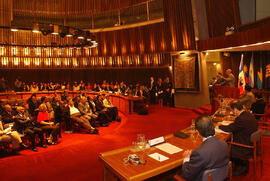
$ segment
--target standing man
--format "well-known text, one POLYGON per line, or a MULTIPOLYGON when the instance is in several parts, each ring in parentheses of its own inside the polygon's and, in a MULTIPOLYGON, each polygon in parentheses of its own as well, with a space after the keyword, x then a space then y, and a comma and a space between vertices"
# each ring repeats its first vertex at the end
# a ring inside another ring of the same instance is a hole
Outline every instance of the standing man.
MULTIPOLYGON (((250 113, 244 110, 242 104, 238 101, 239 102, 234 102, 230 104, 231 108, 236 116, 237 116, 234 122, 229 125, 225 126, 221 125, 218 127, 222 130, 226 132, 232 132, 233 136, 233 141, 237 143, 248 145, 253 145, 251 141, 250 140, 251 134, 258 130, 258 125, 257 121, 254 116, 250 113)), ((246 173, 248 173, 249 167, 249 161, 247 160, 242 160, 240 159, 246 158, 250 158, 252 155, 252 149, 240 147, 233 145, 232 146, 231 153, 231 157, 233 162, 235 166, 235 168, 233 168, 233 175, 235 176, 242 175, 246 173)))
POLYGON ((154 77, 151 76, 150 78, 149 91, 150 102, 151 104, 155 104, 156 102, 156 94, 157 90, 156 92, 157 88, 156 90, 156 84, 154 80, 154 77))
POLYGON ((229 151, 228 146, 225 142, 218 139, 215 135, 215 131, 213 123, 211 118, 207 116, 201 116, 196 119, 195 124, 196 129, 203 138, 203 142, 200 147, 195 150, 190 154, 190 151, 185 151, 184 155, 185 157, 184 159, 180 176, 185 179, 189 181, 198 181, 202 180, 202 176, 204 171, 212 169, 220 169, 220 174, 212 175, 212 180, 224 180, 227 178, 229 170, 229 164, 228 166, 229 160, 228 155, 229 151))
POLYGON ((170 82, 169 77, 166 77, 163 83, 163 105, 165 106, 169 105, 170 107, 172 103, 172 83, 170 82))
POLYGON ((222 85, 230 87, 235 87, 235 78, 233 74, 232 75, 232 70, 231 69, 227 69, 226 72, 227 78, 224 78, 225 81, 220 85, 222 85))

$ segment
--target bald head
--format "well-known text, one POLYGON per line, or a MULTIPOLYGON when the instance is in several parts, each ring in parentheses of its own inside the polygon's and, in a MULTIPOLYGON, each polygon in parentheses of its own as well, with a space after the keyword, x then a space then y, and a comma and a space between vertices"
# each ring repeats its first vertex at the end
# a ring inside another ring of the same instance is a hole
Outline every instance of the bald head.
POLYGON ((215 135, 215 131, 212 119, 210 118, 212 117, 206 116, 201 116, 197 118, 195 122, 195 127, 198 131, 200 135, 206 138, 206 137, 215 135))
POLYGON ((229 75, 233 72, 232 71, 231 69, 227 69, 226 72, 227 75, 229 75))

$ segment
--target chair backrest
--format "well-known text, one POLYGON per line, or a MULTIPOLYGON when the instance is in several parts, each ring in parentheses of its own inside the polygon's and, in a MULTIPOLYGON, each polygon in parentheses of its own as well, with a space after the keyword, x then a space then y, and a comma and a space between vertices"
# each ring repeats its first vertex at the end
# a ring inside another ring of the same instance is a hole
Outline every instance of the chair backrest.
POLYGON ((256 131, 255 132, 251 134, 250 140, 253 144, 255 138, 256 143, 257 142, 261 140, 262 130, 258 130, 256 131))
POLYGON ((231 162, 228 163, 228 164, 222 167, 213 169, 205 170, 203 173, 202 177, 202 181, 208 181, 209 175, 211 175, 211 179, 209 180, 214 181, 222 181, 229 177, 230 168, 231 164, 231 162))

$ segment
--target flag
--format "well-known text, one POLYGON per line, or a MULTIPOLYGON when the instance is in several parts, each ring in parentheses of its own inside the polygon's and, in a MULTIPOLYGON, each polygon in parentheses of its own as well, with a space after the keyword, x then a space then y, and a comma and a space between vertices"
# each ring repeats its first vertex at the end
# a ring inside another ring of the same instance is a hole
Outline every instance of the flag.
POLYGON ((249 84, 251 88, 254 88, 254 61, 253 52, 252 54, 250 63, 249 72, 249 84))
POLYGON ((243 55, 244 57, 243 53, 241 56, 241 60, 239 68, 238 83, 238 87, 240 90, 240 95, 244 94, 245 90, 244 87, 245 89, 245 77, 243 69, 243 55))
POLYGON ((267 60, 266 69, 265 75, 266 79, 266 81, 265 84, 266 82, 266 87, 269 91, 270 87, 270 60, 267 60))
POLYGON ((260 59, 260 64, 259 71, 257 73, 257 87, 258 89, 262 89, 263 79, 262 80, 263 75, 262 70, 262 59, 260 59))

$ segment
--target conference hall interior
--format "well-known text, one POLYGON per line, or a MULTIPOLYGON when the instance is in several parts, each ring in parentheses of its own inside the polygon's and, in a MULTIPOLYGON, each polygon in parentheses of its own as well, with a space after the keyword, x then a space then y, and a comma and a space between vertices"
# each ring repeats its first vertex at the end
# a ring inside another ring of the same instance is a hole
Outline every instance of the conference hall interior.
POLYGON ((229 181, 270 180, 270 4, 270 0, 0 0, 0 180, 7 181, 29 180, 37 181, 143 181, 229 181))

